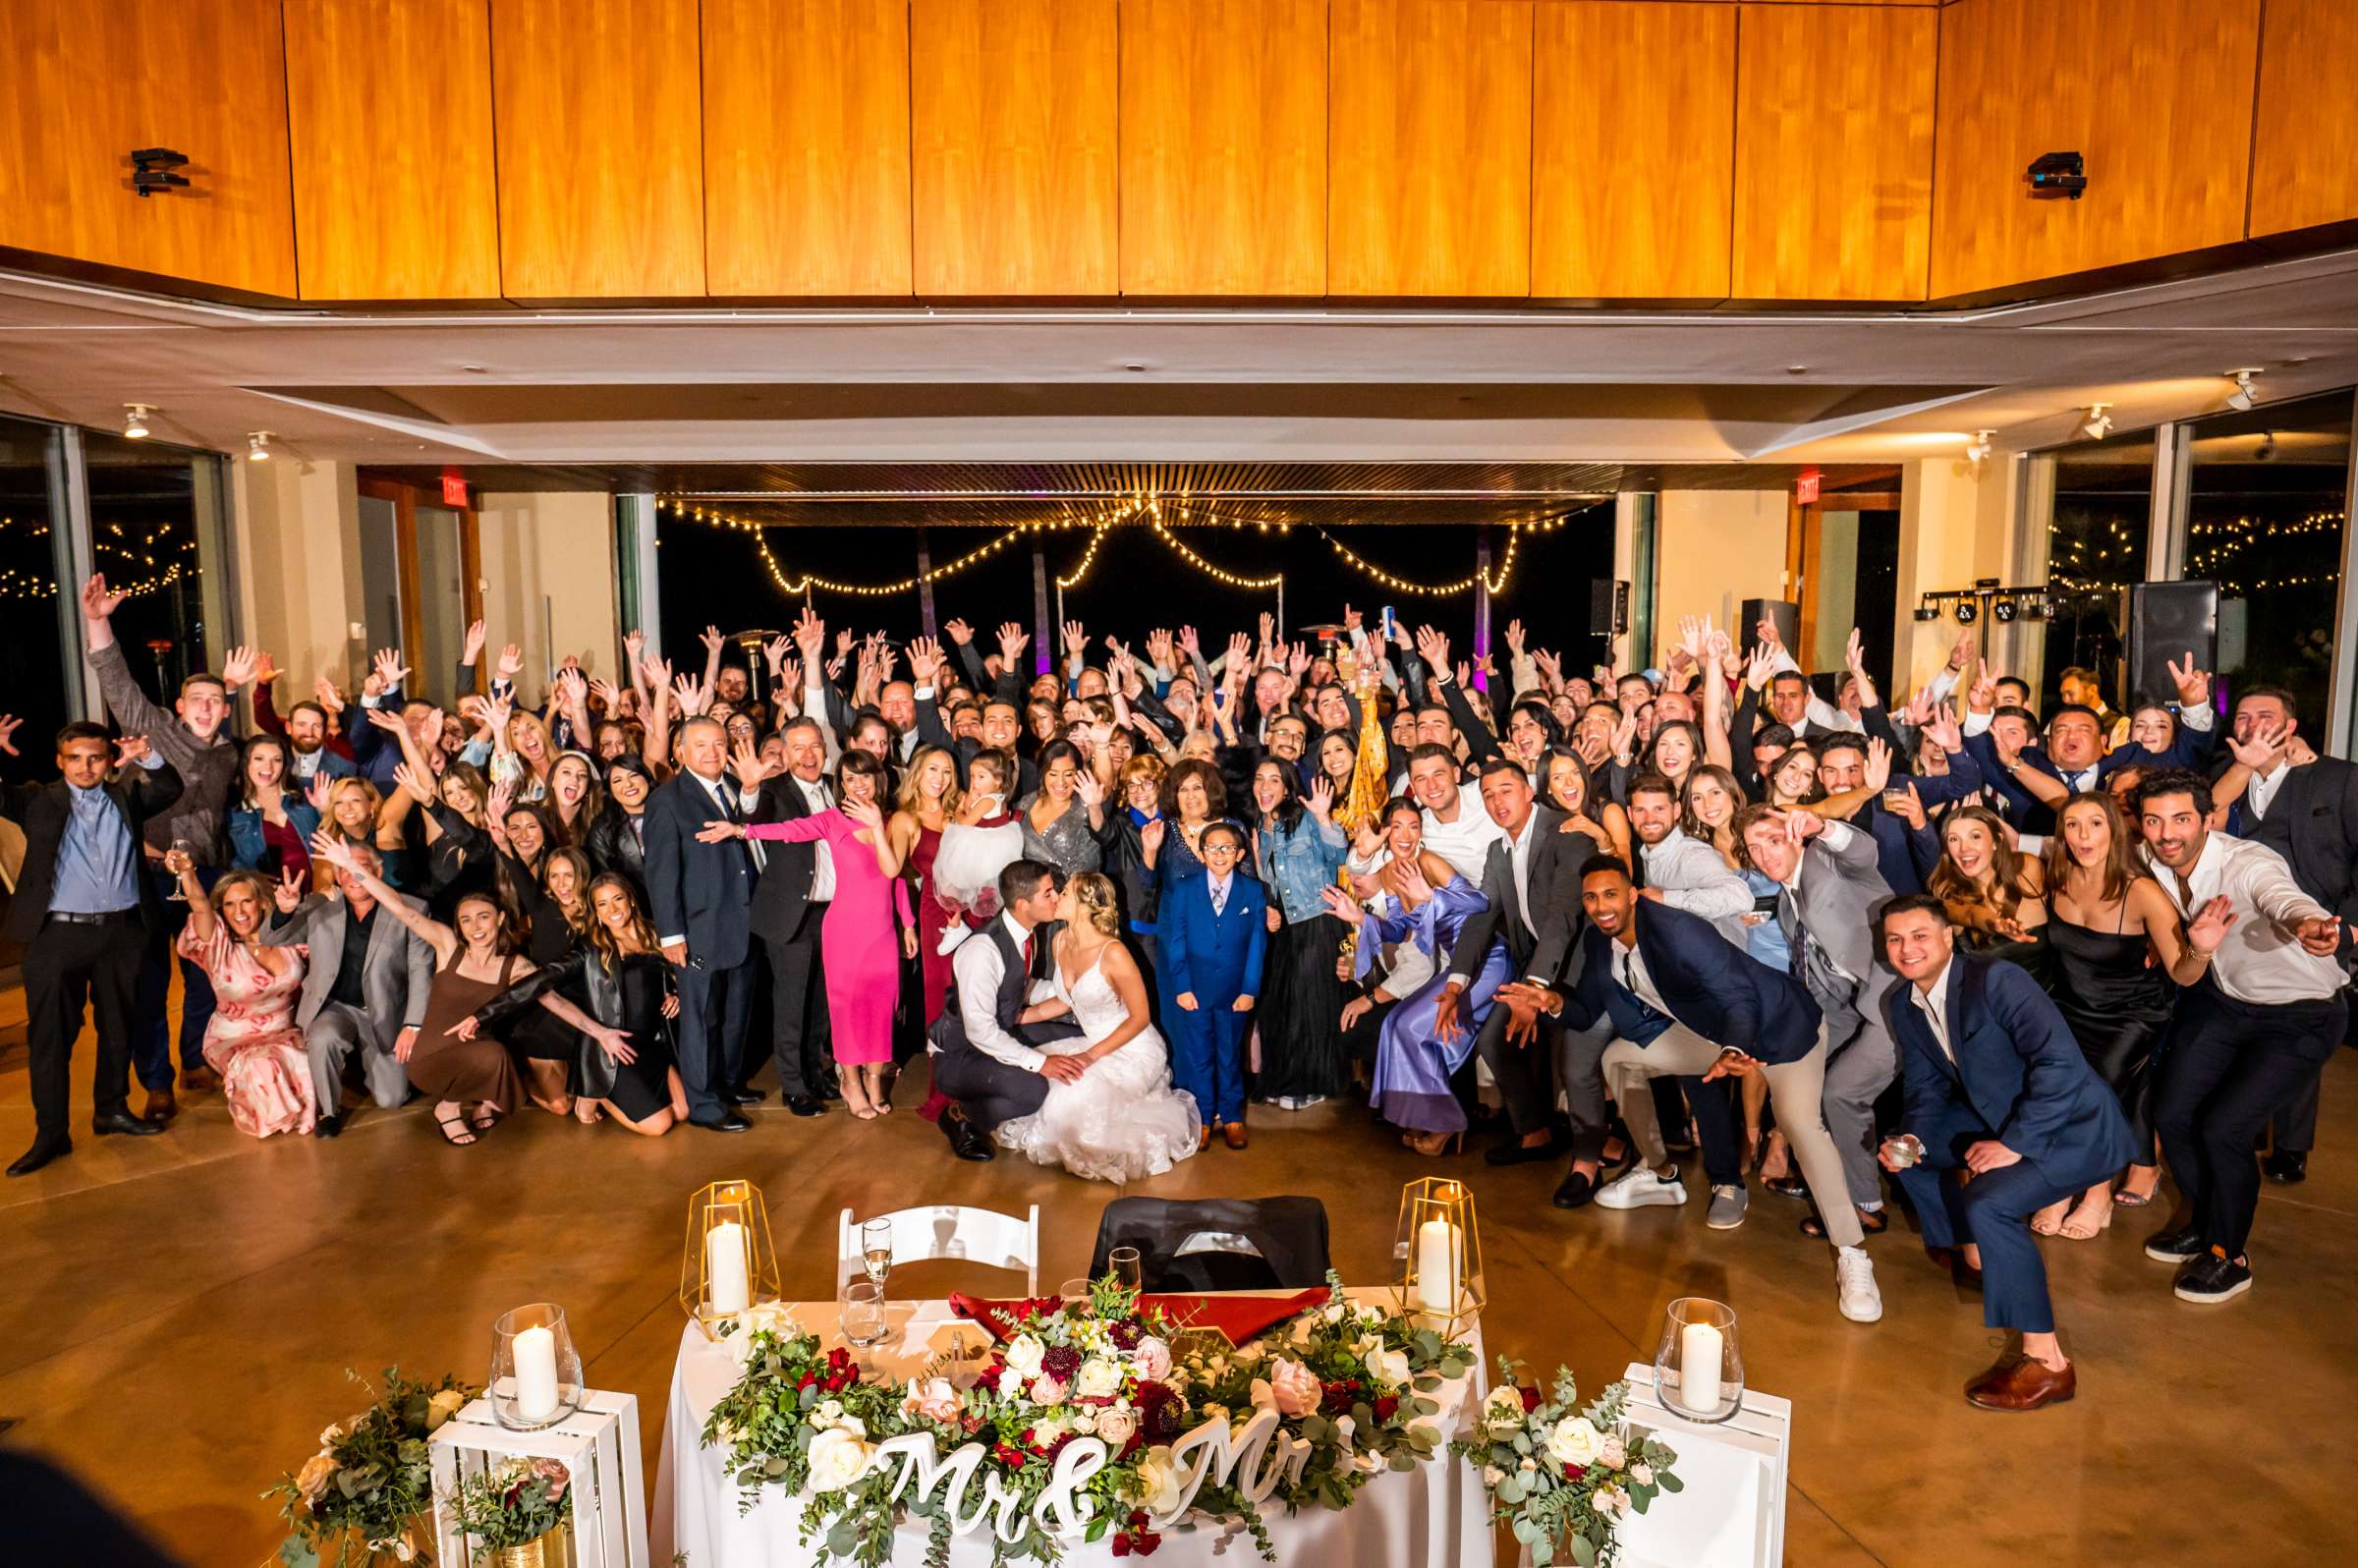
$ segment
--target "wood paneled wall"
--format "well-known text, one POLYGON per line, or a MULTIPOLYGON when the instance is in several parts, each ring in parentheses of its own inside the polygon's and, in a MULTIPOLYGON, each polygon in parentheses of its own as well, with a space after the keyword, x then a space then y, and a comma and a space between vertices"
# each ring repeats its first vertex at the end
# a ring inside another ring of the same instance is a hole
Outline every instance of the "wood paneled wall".
POLYGON ((909 37, 907 0, 702 0, 704 219, 708 292, 717 296, 847 297, 911 294, 909 37))
POLYGON ((1934 104, 1940 13, 1921 8, 1747 3, 1740 10, 1731 286, 1735 297, 1753 300, 1900 301, 1925 299, 1932 213, 1934 104))
POLYGON ((314 301, 492 299, 502 292, 492 115, 489 19, 484 0, 338 0, 332 4, 290 4, 284 10, 289 143, 292 157, 295 239, 302 298, 314 301))
POLYGON ((0 0, 0 249, 246 295, 309 301, 1342 297, 1901 303, 1985 297, 2186 252, 2227 253, 2250 238, 2314 247, 2358 210, 2358 0, 184 0, 107 28, 77 0, 0 0), (141 201, 128 191, 128 151, 149 144, 189 152, 196 193, 141 201), (2031 200, 2022 170, 2041 151, 2086 153, 2092 190, 2081 202, 2031 200))
POLYGON ((1943 12, 1933 295, 1950 296, 2232 243, 2243 236, 2261 0, 2141 0, 2133 21, 2112 8, 2040 0, 1961 0, 1943 12), (2031 160, 2051 149, 2083 152, 2092 184, 2083 199, 2034 198, 2024 177, 2031 160))
POLYGON ((920 296, 1104 296, 1118 293, 1118 0, 911 0, 910 84, 915 289, 920 296))
POLYGON ((1596 0, 1592 3, 1543 3, 1537 10, 1534 76, 1532 294, 1544 298, 1723 299, 1729 292, 1737 15, 1734 5, 1700 6, 1652 0, 1596 0))
POLYGON ((2261 44, 2248 232, 2258 237, 2358 217, 2358 5, 2349 0, 2267 0, 2261 44))
POLYGON ((1339 296, 1520 296, 1530 293, 1532 175, 1533 7, 1529 0, 1330 0, 1328 34, 1328 294, 1339 296))
POLYGON ((697 10, 663 0, 490 0, 503 294, 522 299, 654 298, 705 293, 697 10))
POLYGON ((1121 0, 1121 286, 1125 294, 1176 296, 1318 296, 1327 291, 1327 140, 1326 6, 1323 0, 1121 0))
POLYGON ((142 6, 133 17, 71 0, 6 0, 0 12, 0 245, 249 293, 294 297, 296 273, 287 138, 287 98, 277 0, 179 0, 172 6, 142 6), (132 150, 165 146, 188 155, 189 192, 141 199, 130 189, 132 150))

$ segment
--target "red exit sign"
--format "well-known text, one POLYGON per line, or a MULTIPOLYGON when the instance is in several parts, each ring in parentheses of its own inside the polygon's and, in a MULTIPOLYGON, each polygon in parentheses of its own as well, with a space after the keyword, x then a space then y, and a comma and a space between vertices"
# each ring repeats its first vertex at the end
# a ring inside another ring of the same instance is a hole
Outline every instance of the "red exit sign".
POLYGON ((1818 503, 1821 494, 1822 472, 1813 468, 1803 471, 1798 476, 1795 483, 1795 498, 1798 504, 1806 505, 1818 503))
POLYGON ((441 477, 442 498, 445 505, 463 510, 469 506, 468 485, 462 475, 455 472, 446 472, 441 477))

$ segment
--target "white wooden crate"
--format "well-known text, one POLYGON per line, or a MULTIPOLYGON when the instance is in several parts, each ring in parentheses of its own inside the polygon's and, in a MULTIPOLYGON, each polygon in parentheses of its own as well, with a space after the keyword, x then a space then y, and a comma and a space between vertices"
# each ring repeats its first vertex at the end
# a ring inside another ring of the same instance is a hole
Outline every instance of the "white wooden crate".
POLYGON ((571 1568, 649 1568, 638 1407, 635 1395, 585 1389, 582 1408, 552 1426, 529 1432, 499 1426, 486 1399, 476 1398, 430 1436, 430 1451, 436 1500, 437 1568, 467 1568, 473 1561, 473 1541, 457 1530, 449 1502, 462 1480, 480 1475, 512 1456, 554 1458, 567 1466, 572 1477, 571 1568))
POLYGON ((1618 1530, 1623 1568, 1782 1568, 1791 1402, 1746 1387, 1739 1411, 1716 1425, 1692 1422, 1666 1411, 1657 1400, 1651 1364, 1631 1364, 1624 1373, 1631 1387, 1624 1418, 1633 1428, 1656 1431, 1677 1453, 1676 1471, 1685 1488, 1680 1494, 1658 1493, 1646 1515, 1629 1515, 1618 1530))

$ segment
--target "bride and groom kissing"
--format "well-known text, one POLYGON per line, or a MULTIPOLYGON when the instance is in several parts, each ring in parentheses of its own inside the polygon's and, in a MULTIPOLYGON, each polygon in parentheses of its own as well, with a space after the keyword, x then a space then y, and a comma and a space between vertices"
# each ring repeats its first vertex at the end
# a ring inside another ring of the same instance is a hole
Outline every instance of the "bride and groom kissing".
POLYGON ((993 1158, 992 1142, 1088 1179, 1125 1182, 1163 1172, 1198 1149, 1200 1121, 1193 1097, 1172 1088, 1167 1046, 1150 1020, 1146 979, 1121 939, 1117 892, 1109 879, 1093 871, 1062 882, 1053 867, 1020 858, 1000 871, 999 914, 982 932, 961 944, 953 961, 954 999, 934 1027, 930 1042, 935 1088, 953 1102, 940 1121, 955 1154, 970 1161, 993 1158))

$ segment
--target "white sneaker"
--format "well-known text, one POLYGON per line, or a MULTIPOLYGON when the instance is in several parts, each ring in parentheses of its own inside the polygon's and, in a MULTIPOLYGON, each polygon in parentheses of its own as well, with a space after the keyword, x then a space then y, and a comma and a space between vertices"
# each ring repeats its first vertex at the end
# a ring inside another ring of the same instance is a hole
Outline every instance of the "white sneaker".
POLYGON ((1686 1204, 1688 1196, 1675 1168, 1668 1178, 1661 1177, 1640 1162, 1597 1192, 1594 1201, 1600 1207, 1624 1209, 1650 1205, 1676 1205, 1686 1204))
POLYGON ((1853 1322, 1877 1322, 1882 1315, 1882 1305, 1870 1259, 1862 1247, 1844 1247, 1837 1250, 1836 1264, 1838 1302, 1841 1315, 1853 1322))

